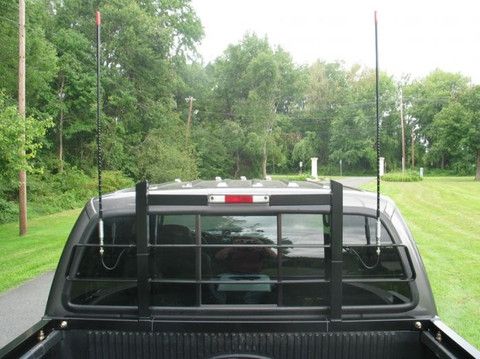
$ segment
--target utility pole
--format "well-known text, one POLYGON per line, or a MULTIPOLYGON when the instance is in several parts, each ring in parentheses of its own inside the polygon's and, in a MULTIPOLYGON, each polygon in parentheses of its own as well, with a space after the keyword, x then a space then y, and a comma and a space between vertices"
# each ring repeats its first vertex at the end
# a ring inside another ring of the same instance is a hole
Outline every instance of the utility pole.
POLYGON ((189 102, 189 109, 187 122, 186 135, 186 143, 188 146, 190 135, 190 131, 191 127, 192 117, 193 101, 196 99, 191 96, 188 97, 184 99, 188 102, 189 102))
POLYGON ((25 0, 19 0, 19 57, 18 80, 18 107, 19 117, 23 130, 21 134, 19 154, 22 162, 22 167, 19 172, 19 233, 21 237, 27 233, 27 206, 26 171, 24 167, 25 155, 25 150, 24 146, 25 142, 25 109, 26 105, 25 92, 25 0))
POLYGON ((412 170, 415 166, 415 157, 414 153, 415 143, 415 137, 414 128, 412 125, 411 138, 411 158, 412 170))
POLYGON ((402 173, 406 172, 405 171, 406 154, 405 143, 405 128, 403 112, 403 91, 401 87, 400 90, 400 113, 401 123, 402 143, 402 173))

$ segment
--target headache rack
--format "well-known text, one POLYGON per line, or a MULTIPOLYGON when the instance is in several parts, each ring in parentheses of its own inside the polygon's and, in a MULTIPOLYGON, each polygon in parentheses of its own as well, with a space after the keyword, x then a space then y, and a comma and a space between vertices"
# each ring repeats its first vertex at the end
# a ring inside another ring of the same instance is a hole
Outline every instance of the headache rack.
MULTIPOLYGON (((329 219, 328 231, 324 233, 324 244, 301 245, 302 248, 322 248, 325 252, 325 278, 285 280, 279 275, 273 280, 255 280, 254 284, 277 284, 281 289, 282 285, 302 283, 325 283, 328 293, 327 306, 304 307, 304 309, 326 310, 329 321, 340 321, 344 313, 401 311, 411 308, 415 300, 405 305, 359 306, 342 306, 342 288, 344 283, 383 283, 414 282, 415 273, 409 252, 405 245, 396 243, 384 244, 368 244, 364 245, 343 243, 343 185, 331 180, 329 192, 310 195, 298 194, 268 194, 268 203, 261 204, 264 211, 270 214, 275 213, 278 207, 277 228, 277 244, 256 245, 278 249, 278 257, 281 257, 281 248, 293 247, 289 244, 281 244, 281 215, 287 207, 316 208, 313 213, 326 214, 329 219), (379 277, 371 278, 342 278, 343 251, 358 247, 390 248, 395 247, 403 248, 404 258, 409 268, 406 278, 379 277)), ((72 261, 78 249, 85 249, 85 247, 100 247, 100 244, 88 243, 74 245, 67 277, 67 281, 115 282, 136 284, 138 306, 125 307, 131 315, 136 312, 140 318, 151 318, 153 311, 163 307, 152 306, 151 299, 152 284, 188 284, 196 286, 196 309, 212 309, 212 305, 203 305, 201 301, 201 286, 211 284, 243 284, 242 280, 202 279, 201 254, 202 248, 219 247, 223 245, 202 243, 201 231, 198 214, 195 226, 195 244, 152 244, 149 238, 149 215, 158 213, 159 209, 163 212, 175 207, 177 212, 180 206, 182 213, 209 213, 209 195, 177 194, 173 195, 154 193, 150 193, 148 183, 144 181, 136 184, 136 209, 135 214, 136 244, 103 244, 104 249, 113 248, 122 249, 136 248, 137 278, 77 278, 72 272, 72 261), (195 280, 152 278, 150 262, 152 250, 161 250, 164 247, 194 248, 196 257, 195 280)), ((88 307, 97 311, 103 311, 114 308, 103 306, 95 308, 91 305, 73 305, 77 309, 88 307)), ((282 290, 279 290, 277 304, 282 305, 282 290)), ((188 313, 191 308, 177 307, 177 311, 188 313)), ((252 309, 250 305, 241 305, 245 311, 252 309)), ((214 202, 216 213, 222 212, 214 202)), ((231 206, 239 206, 236 198, 231 206)), ((281 264, 278 264, 278 273, 281 273, 281 264)), ((227 311, 234 306, 222 307, 227 311)), ((247 208, 243 202, 243 212, 247 208)), ((236 306, 237 313, 240 306, 236 306)), ((281 258, 276 262, 281 263, 281 258)))

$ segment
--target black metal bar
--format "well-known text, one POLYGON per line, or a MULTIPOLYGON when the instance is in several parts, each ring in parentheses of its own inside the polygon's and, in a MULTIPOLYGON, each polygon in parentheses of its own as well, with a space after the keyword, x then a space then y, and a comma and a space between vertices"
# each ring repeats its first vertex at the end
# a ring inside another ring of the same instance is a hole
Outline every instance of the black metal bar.
MULTIPOLYGON (((271 280, 209 280, 167 279, 149 279, 149 282, 154 283, 203 284, 297 284, 320 283, 329 283, 329 280, 323 279, 293 279, 271 280)), ((395 278, 344 278, 342 283, 394 283, 413 282, 415 278, 407 278, 403 279, 395 278)), ((109 278, 82 278, 67 276, 65 280, 75 282, 96 282, 119 283, 136 283, 137 279, 109 278)))
POLYGON ((280 206, 303 205, 330 205, 330 194, 309 194, 307 195, 271 195, 270 198, 270 203, 269 201, 270 206, 280 206))
MULTIPOLYGON (((204 279, 198 281, 193 279, 150 279, 150 283, 159 283, 182 284, 198 284, 196 283, 205 284, 267 284, 278 284, 280 280, 222 280, 218 279, 210 280, 202 280, 204 279)), ((330 281, 323 279, 303 279, 287 280, 289 279, 280 281, 283 284, 298 284, 321 283, 327 283, 330 281)))
POLYGON ((74 247, 91 247, 96 248, 100 247, 107 248, 135 248, 136 246, 137 245, 129 244, 105 244, 101 245, 97 243, 84 243, 80 244, 75 244, 74 247))
POLYGON ((277 277, 278 281, 277 296, 277 305, 282 307, 283 303, 283 299, 282 270, 282 253, 281 249, 282 237, 282 215, 278 213, 277 218, 277 277))
POLYGON ((78 282, 96 282, 117 283, 137 283, 137 279, 135 278, 127 279, 129 278, 111 278, 103 277, 105 278, 97 277, 94 278, 90 277, 73 277, 69 275, 66 278, 67 281, 78 282))
POLYGON ((376 247, 384 248, 388 248, 403 247, 407 249, 407 246, 404 244, 393 243, 391 244, 382 244, 377 246, 376 244, 365 245, 365 244, 356 243, 354 244, 345 244, 344 243, 343 248, 378 248, 376 247))
POLYGON ((333 181, 330 184, 332 194, 331 197, 331 258, 330 267, 331 274, 330 297, 330 315, 332 321, 340 321, 342 313, 342 269, 343 263, 342 259, 343 235, 343 187, 341 183, 333 181))
POLYGON ((412 282, 416 279, 414 278, 406 278, 402 279, 398 278, 346 278, 344 277, 342 281, 344 283, 408 283, 412 282))
POLYGON ((201 283, 202 275, 202 249, 201 244, 202 246, 201 239, 201 220, 200 215, 195 215, 195 243, 196 247, 195 249, 196 263, 195 268, 197 284, 196 285, 196 301, 198 306, 201 306, 202 302, 201 297, 202 299, 202 287, 201 283))
POLYGON ((149 257, 149 247, 148 214, 148 200, 147 196, 148 184, 145 180, 136 185, 136 228, 137 250, 137 281, 138 303, 138 308, 139 316, 144 318, 149 316, 150 294, 149 271, 149 267, 148 263, 149 257))
POLYGON ((153 195, 149 195, 149 205, 152 206, 208 206, 208 197, 205 195, 157 195, 151 194, 153 195))
MULTIPOLYGON (((260 248, 288 248, 286 249, 293 248, 329 248, 331 245, 311 244, 280 245, 272 244, 201 244, 202 248, 221 248, 225 247, 246 248, 253 248, 251 247, 260 248)), ((179 248, 183 247, 190 248, 194 248, 198 245, 194 244, 159 244, 155 245, 150 245, 151 248, 159 248, 163 247, 172 248, 179 248)))

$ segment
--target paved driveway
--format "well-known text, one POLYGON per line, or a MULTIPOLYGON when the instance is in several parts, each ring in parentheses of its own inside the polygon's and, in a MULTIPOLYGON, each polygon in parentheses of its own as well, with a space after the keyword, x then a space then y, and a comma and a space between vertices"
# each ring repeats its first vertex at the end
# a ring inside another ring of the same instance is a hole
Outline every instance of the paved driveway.
POLYGON ((0 295, 0 348, 25 331, 34 324, 41 319, 44 313, 48 295, 53 277, 54 272, 48 272, 0 295))
POLYGON ((375 177, 343 177, 343 178, 336 180, 346 186, 351 187, 359 188, 361 186, 375 180, 375 177))
MULTIPOLYGON (((39 320, 43 316, 48 295, 53 277, 54 272, 48 272, 16 288, 10 290, 0 295, 0 348, 22 333, 39 320)), ((346 177, 337 180, 346 186, 353 187, 358 187, 376 179, 373 177, 346 177)))

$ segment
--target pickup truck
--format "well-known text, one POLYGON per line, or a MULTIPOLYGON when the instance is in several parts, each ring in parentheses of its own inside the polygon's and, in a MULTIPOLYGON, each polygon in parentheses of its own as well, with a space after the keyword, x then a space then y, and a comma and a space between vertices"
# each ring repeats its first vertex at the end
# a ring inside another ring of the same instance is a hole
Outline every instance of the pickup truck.
POLYGON ((339 183, 288 182, 267 180, 217 180, 213 181, 174 182, 156 185, 140 182, 135 189, 122 190, 103 197, 104 239, 99 240, 99 201, 93 198, 83 209, 67 241, 54 278, 43 319, 0 351, 0 357, 45 358, 257 358, 480 358, 480 352, 439 320, 425 269, 411 234, 399 211, 390 199, 381 196, 379 226, 376 220, 376 196, 371 193, 345 188, 339 183))

